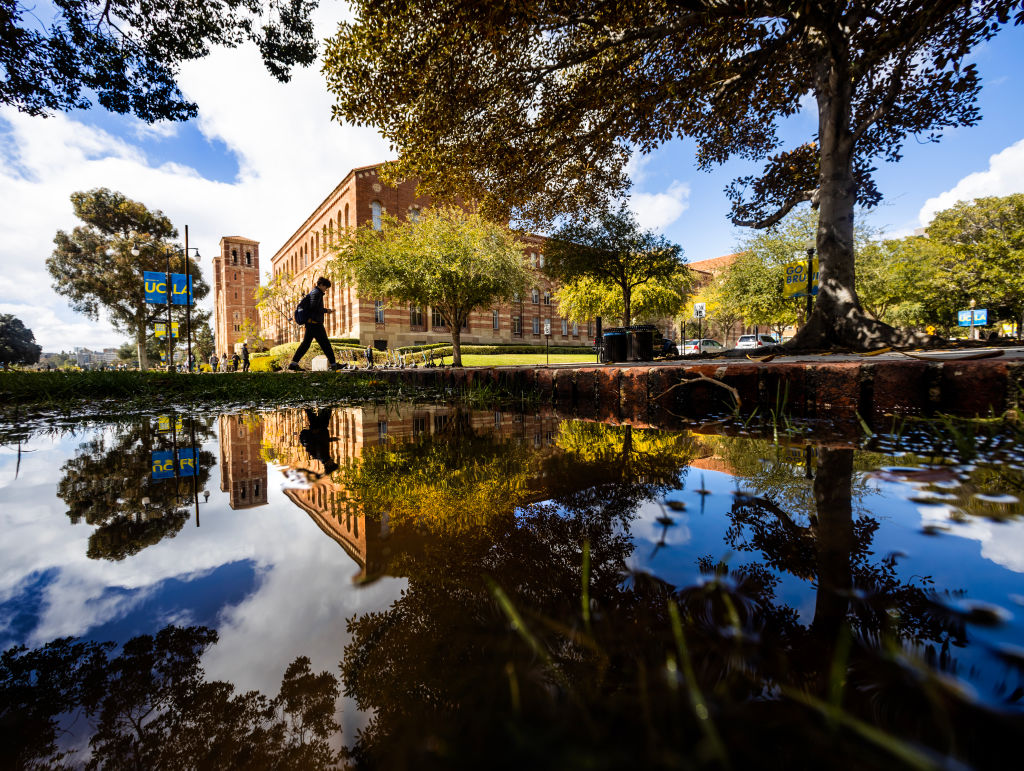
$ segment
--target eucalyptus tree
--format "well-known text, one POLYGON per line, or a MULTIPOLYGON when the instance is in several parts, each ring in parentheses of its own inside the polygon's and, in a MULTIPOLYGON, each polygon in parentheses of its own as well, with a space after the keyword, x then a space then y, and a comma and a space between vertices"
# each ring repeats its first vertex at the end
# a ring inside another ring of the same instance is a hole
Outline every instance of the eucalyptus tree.
POLYGON ((909 339, 863 311, 856 292, 854 248, 855 207, 877 205, 882 195, 871 177, 877 160, 898 161, 907 137, 936 142, 945 128, 977 124, 980 77, 968 54, 1010 21, 1024 22, 1020 0, 807 0, 743 0, 628 0, 613 4, 592 0, 546 3, 517 0, 440 0, 428 4, 375 0, 355 0, 353 16, 326 45, 325 72, 335 99, 334 118, 378 127, 400 156, 388 174, 393 179, 419 176, 423 190, 437 196, 465 195, 481 201, 487 213, 544 221, 560 215, 591 210, 628 188, 625 167, 632 151, 647 153, 675 137, 694 138, 697 165, 705 170, 735 157, 764 163, 759 173, 740 177, 727 187, 735 225, 768 228, 804 202, 819 210, 816 246, 821 259, 819 300, 794 346, 844 345, 865 348, 909 339), (809 100, 818 120, 806 136, 786 146, 778 129, 809 100))

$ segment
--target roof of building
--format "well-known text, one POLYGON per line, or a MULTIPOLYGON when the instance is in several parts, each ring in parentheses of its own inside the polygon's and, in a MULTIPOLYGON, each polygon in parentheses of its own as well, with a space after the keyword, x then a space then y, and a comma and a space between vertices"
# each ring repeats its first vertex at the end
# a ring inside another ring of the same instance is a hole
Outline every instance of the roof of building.
POLYGON ((715 275, 719 274, 731 266, 742 252, 729 254, 714 258, 688 263, 690 269, 715 275))
POLYGON ((240 236, 222 236, 220 240, 222 242, 226 240, 230 240, 256 244, 258 245, 260 242, 253 239, 248 238, 240 236))

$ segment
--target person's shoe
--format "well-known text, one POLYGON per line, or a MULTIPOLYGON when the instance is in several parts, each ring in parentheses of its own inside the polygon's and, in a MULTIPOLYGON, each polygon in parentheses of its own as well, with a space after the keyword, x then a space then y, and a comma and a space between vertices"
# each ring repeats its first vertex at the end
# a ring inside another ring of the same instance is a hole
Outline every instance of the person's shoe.
POLYGON ((344 369, 343 365, 340 364, 336 362, 330 365, 329 368, 330 371, 338 371, 344 369))
POLYGON ((293 361, 288 364, 287 369, 291 371, 303 371, 300 365, 296 362, 293 361))

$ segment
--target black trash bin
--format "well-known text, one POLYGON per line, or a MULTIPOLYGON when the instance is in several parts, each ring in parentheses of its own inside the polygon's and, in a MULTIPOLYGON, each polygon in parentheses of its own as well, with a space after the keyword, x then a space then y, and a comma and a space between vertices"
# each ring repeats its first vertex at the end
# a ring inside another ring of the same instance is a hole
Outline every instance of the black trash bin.
POLYGON ((630 359, 634 361, 652 361, 654 357, 654 341, 658 334, 657 328, 653 325, 635 325, 625 328, 629 334, 631 344, 630 359))
POLYGON ((609 328, 604 330, 603 335, 603 346, 604 354, 603 361, 608 362, 623 362, 628 360, 628 334, 626 329, 622 328, 609 328))

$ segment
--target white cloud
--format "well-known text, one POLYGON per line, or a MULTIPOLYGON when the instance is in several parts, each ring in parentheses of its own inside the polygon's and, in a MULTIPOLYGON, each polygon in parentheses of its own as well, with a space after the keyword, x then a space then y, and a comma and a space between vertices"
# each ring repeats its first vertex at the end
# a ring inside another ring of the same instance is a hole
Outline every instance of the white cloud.
POLYGON ((927 226, 938 212, 951 207, 959 201, 969 201, 979 197, 1008 195, 1014 193, 1024 192, 1024 138, 989 158, 988 170, 973 173, 963 178, 951 189, 927 200, 919 212, 919 221, 921 226, 927 226))
POLYGON ((676 221, 689 206, 689 198, 691 190, 689 184, 674 180, 666 191, 658 193, 632 193, 630 200, 630 208, 636 215, 641 226, 648 229, 661 230, 676 221))
MULTIPOLYGON (((183 162, 153 164, 135 142, 141 138, 172 137, 179 129, 172 123, 143 128, 129 122, 121 138, 65 115, 34 119, 8 108, 0 109, 0 132, 4 134, 0 160, 0 228, 0 308, 23 319, 45 350, 66 350, 78 344, 98 349, 127 339, 103 321, 94 323, 69 309, 66 299, 54 293, 45 265, 55 231, 76 226, 69 199, 71 192, 106 186, 167 214, 180 230, 190 225, 190 245, 200 247, 206 271, 223 235, 241 235, 261 241, 261 269, 267 269, 273 253, 351 168, 391 157, 386 142, 372 129, 338 125, 330 120, 331 97, 326 90, 319 64, 295 72, 291 82, 283 85, 269 76, 252 46, 220 51, 183 67, 179 81, 184 94, 199 105, 198 128, 208 140, 222 142, 237 158, 239 174, 231 183, 209 179, 183 162)), ((317 13, 317 31, 320 38, 332 32, 345 7, 335 6, 317 13)))

